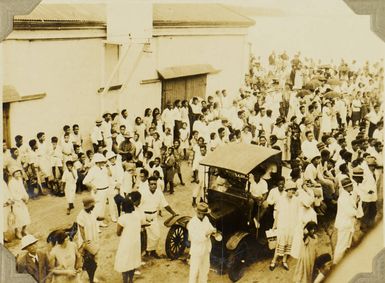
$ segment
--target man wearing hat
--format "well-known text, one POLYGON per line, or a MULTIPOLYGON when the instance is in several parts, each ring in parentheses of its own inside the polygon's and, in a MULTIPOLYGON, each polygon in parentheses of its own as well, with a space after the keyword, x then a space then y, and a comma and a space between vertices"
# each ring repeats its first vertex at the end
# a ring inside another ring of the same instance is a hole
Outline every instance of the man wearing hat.
POLYGON ((95 213, 98 218, 100 227, 106 227, 107 225, 102 222, 105 217, 105 212, 106 204, 108 189, 110 185, 110 173, 106 166, 107 160, 101 153, 95 153, 93 160, 95 164, 88 172, 83 181, 83 184, 90 188, 95 197, 96 204, 95 205, 95 213))
POLYGON ((119 148, 119 154, 122 155, 129 154, 133 157, 131 158, 135 158, 137 149, 136 148, 135 144, 133 144, 131 140, 133 138, 127 133, 125 134, 124 135, 124 141, 120 143, 119 148))
POLYGON ((110 173, 109 179, 110 183, 108 191, 108 201, 109 211, 111 218, 112 221, 115 222, 117 221, 117 207, 114 205, 115 203, 114 197, 118 194, 119 194, 123 181, 123 176, 124 172, 122 166, 122 165, 117 163, 117 155, 113 152, 111 151, 106 153, 106 159, 108 160, 107 167, 110 173))
POLYGON ((377 165, 375 158, 369 155, 365 159, 362 165, 364 173, 362 188, 360 192, 360 197, 362 201, 362 205, 364 213, 362 220, 361 226, 361 230, 366 231, 373 226, 375 218, 377 214, 377 178, 375 170, 377 165))
POLYGON ((210 213, 209 206, 205 203, 201 202, 196 205, 196 216, 192 217, 187 226, 189 238, 191 243, 190 252, 190 264, 189 283, 202 283, 207 282, 207 280, 210 264, 210 254, 212 246, 210 236, 216 233, 216 229, 212 225, 206 215, 210 213))
POLYGON ((95 282, 94 277, 97 266, 97 257, 100 246, 99 237, 99 227, 97 219, 93 211, 95 207, 95 201, 93 197, 88 196, 83 199, 83 209, 79 213, 76 219, 78 226, 79 231, 78 236, 78 245, 81 249, 83 257, 83 268, 87 273, 91 282, 95 282))
POLYGON ((28 234, 22 238, 21 243, 21 249, 26 252, 17 256, 16 260, 17 264, 16 263, 17 272, 22 273, 28 273, 38 282, 48 282, 47 278, 49 274, 49 261, 46 253, 38 248, 37 245, 38 240, 32 235, 28 234))
POLYGON ((97 152, 99 146, 103 145, 103 137, 101 125, 102 125, 102 121, 99 117, 95 122, 96 124, 94 128, 92 129, 91 134, 91 139, 93 146, 94 152, 97 152))
POLYGON ((359 209, 360 202, 359 198, 353 189, 353 184, 348 176, 341 181, 342 189, 340 192, 337 204, 337 212, 334 226, 337 230, 337 242, 335 247, 334 258, 334 264, 337 264, 342 258, 345 252, 351 245, 352 240, 353 236, 356 219, 362 217, 362 210, 359 209))

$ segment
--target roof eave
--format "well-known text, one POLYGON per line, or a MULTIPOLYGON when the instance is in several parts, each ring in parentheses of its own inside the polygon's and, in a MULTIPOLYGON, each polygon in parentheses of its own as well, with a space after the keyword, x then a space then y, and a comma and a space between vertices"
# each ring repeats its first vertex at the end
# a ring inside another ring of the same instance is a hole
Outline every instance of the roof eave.
POLYGON ((254 23, 239 23, 219 22, 179 22, 159 21, 154 21, 153 23, 153 27, 156 28, 168 28, 181 27, 185 28, 192 27, 206 27, 218 27, 237 28, 247 28, 254 25, 254 23))
POLYGON ((13 30, 28 30, 51 29, 69 29, 73 28, 98 29, 105 29, 107 24, 103 22, 87 21, 63 21, 47 20, 49 21, 41 20, 24 20, 20 21, 14 21, 13 30))

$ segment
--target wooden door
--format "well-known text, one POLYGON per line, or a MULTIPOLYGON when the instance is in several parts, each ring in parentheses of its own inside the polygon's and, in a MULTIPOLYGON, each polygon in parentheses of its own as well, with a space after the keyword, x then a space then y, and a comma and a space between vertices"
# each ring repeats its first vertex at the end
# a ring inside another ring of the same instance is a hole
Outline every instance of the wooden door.
POLYGON ((9 123, 9 115, 10 103, 3 103, 3 139, 5 140, 8 147, 9 148, 11 147, 10 128, 9 123))
POLYGON ((207 74, 203 75, 199 75, 195 76, 187 77, 186 84, 186 95, 187 99, 190 99, 195 96, 200 98, 205 99, 206 91, 207 74))
POLYGON ((189 100, 195 96, 200 97, 204 99, 206 92, 206 88, 207 74, 201 75, 184 77, 172 79, 164 80, 162 82, 162 109, 164 109, 169 100, 172 104, 176 100, 189 100))

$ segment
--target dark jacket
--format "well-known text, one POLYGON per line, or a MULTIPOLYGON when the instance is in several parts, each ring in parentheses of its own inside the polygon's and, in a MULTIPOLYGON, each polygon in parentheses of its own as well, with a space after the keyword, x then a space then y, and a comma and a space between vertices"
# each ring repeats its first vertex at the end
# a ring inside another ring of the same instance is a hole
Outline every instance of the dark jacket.
POLYGON ((50 278, 47 278, 50 269, 49 266, 49 260, 47 254, 44 252, 38 251, 37 253, 38 261, 39 262, 35 263, 31 256, 27 252, 17 257, 17 271, 20 273, 28 273, 33 276, 36 281, 40 283, 43 282, 50 282, 50 278))

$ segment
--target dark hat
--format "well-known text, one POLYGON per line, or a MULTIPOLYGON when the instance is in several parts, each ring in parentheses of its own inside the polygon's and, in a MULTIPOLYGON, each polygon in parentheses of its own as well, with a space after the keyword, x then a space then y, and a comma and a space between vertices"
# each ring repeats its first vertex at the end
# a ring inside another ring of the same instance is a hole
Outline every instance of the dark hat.
POLYGON ((102 116, 103 118, 108 115, 110 115, 112 114, 108 112, 104 112, 104 114, 102 116))
POLYGON ((341 184, 343 188, 346 188, 353 185, 350 179, 351 178, 343 178, 345 179, 341 180, 341 184))
POLYGON ((351 174, 355 177, 363 177, 364 173, 364 170, 363 169, 359 167, 355 167, 354 169, 353 167, 353 174, 351 174))
POLYGON ((276 120, 275 126, 276 125, 277 125, 284 122, 284 120, 280 117, 279 116, 276 120))
POLYGON ((321 142, 320 141, 317 145, 318 150, 321 151, 326 148, 326 147, 325 143, 321 142))
POLYGON ((90 208, 95 204, 95 200, 91 197, 86 197, 81 201, 83 201, 83 205, 85 209, 89 209, 90 208))

